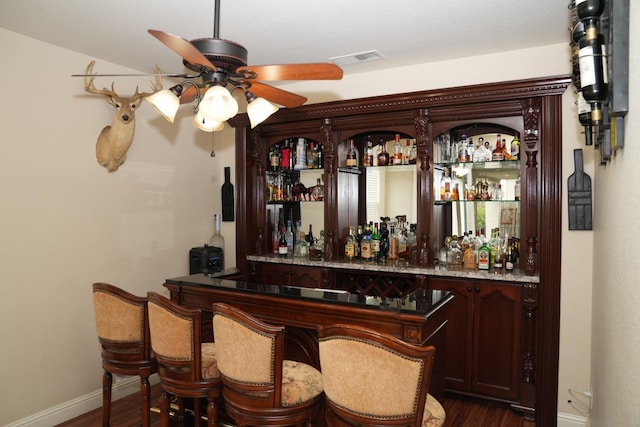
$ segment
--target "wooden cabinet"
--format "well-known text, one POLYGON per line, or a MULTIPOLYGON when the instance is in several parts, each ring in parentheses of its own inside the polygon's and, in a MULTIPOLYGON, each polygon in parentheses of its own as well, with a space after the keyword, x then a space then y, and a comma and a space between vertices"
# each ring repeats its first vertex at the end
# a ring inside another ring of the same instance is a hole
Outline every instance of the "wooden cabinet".
POLYGON ((260 280, 263 283, 268 284, 314 288, 326 288, 327 277, 329 273, 327 269, 303 266, 298 266, 276 263, 261 263, 259 267, 261 271, 260 280))
POLYGON ((446 290, 454 294, 447 326, 446 367, 446 387, 450 390, 455 390, 478 395, 512 401, 518 399, 520 363, 520 340, 522 317, 521 286, 517 284, 508 284, 467 280, 435 279, 430 282, 433 289, 446 290))
MULTIPOLYGON (((450 317, 453 330, 447 352, 461 364, 450 372, 449 388, 481 396, 503 399, 536 418, 536 426, 556 425, 557 418, 562 202, 561 198, 562 178, 562 95, 571 82, 568 75, 381 96, 309 105, 293 109, 282 109, 253 130, 245 113, 228 120, 236 129, 236 212, 237 266, 246 277, 256 279, 297 276, 298 267, 290 266, 278 272, 264 273, 259 269, 271 263, 254 260, 271 255, 271 217, 266 208, 269 195, 266 179, 269 147, 284 141, 302 138, 316 142, 322 149, 324 195, 321 206, 324 232, 324 268, 331 273, 322 278, 324 286, 332 288, 346 282, 336 279, 344 248, 349 225, 362 224, 366 218, 366 197, 362 187, 362 174, 345 174, 343 160, 350 139, 356 140, 360 154, 367 135, 373 134, 373 141, 396 134, 415 142, 416 154, 414 195, 416 218, 415 280, 405 279, 402 285, 428 286, 429 282, 446 284, 457 292, 458 315, 450 317), (444 132, 487 123, 515 131, 521 140, 517 168, 521 200, 509 200, 517 209, 515 225, 520 242, 519 271, 534 279, 512 286, 492 279, 490 274, 471 280, 480 290, 467 293, 466 279, 457 274, 434 270, 433 264, 445 236, 452 231, 451 209, 440 208, 435 193, 436 168, 434 140, 444 132), (453 283, 441 282, 449 277, 453 283)), ((368 276, 386 276, 381 280, 371 280, 374 289, 400 274, 392 265, 385 272, 371 272, 368 276)), ((317 272, 303 271, 303 276, 317 280, 317 272)), ((321 227, 314 223, 314 234, 321 227)), ((356 287, 369 285, 352 282, 356 287)))

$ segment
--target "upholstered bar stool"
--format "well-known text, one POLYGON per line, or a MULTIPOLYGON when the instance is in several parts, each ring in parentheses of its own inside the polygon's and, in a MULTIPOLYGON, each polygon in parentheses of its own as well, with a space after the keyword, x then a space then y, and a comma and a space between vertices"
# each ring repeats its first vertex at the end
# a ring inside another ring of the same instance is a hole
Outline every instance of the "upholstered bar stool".
POLYGON ((217 302, 213 307, 213 324, 214 336, 218 349, 218 366, 221 374, 226 411, 235 421, 238 427, 251 426, 259 427, 270 426, 285 426, 322 425, 322 384, 321 375, 318 370, 307 364, 283 359, 284 349, 284 326, 276 326, 265 323, 234 307, 217 302))
POLYGON ((327 425, 386 426, 441 427, 445 420, 445 411, 438 401, 428 394, 428 390, 435 348, 431 346, 421 347, 406 343, 392 336, 354 325, 337 325, 318 329, 319 352, 325 395, 325 413, 327 425))
POLYGON ((93 302, 97 333, 102 349, 103 383, 103 396, 102 425, 106 427, 110 426, 110 417, 112 382, 112 374, 140 377, 141 418, 142 426, 146 427, 150 426, 150 389, 149 376, 156 372, 156 361, 150 354, 150 346, 147 310, 147 299, 133 295, 115 286, 104 283, 93 283, 93 302))
POLYGON ((160 427, 169 427, 169 394, 181 398, 195 398, 194 417, 197 427, 201 419, 200 406, 196 400, 204 397, 207 401, 206 417, 209 427, 217 427, 218 417, 218 406, 215 401, 221 396, 222 386, 216 360, 217 347, 215 343, 202 343, 201 338, 201 310, 190 309, 177 305, 167 298, 155 292, 148 292, 149 325, 152 349, 158 365, 158 373, 162 389, 160 401, 160 427))

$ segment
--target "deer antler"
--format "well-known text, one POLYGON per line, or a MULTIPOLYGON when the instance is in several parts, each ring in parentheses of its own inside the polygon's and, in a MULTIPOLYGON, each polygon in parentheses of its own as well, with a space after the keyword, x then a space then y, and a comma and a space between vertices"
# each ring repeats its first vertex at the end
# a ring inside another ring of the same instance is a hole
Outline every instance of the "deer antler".
MULTIPOLYGON (((84 85, 85 91, 95 94, 109 96, 118 96, 114 88, 114 82, 112 82, 111 90, 104 88, 100 90, 95 88, 94 82, 96 73, 93 73, 93 67, 95 63, 95 59, 87 65, 85 70, 84 85), (88 77, 89 75, 93 75, 92 77, 88 77)), ((160 68, 156 65, 155 81, 151 81, 152 92, 138 92, 138 86, 136 86, 136 92, 128 99, 135 101, 143 97, 149 96, 163 88, 162 78, 160 68)))

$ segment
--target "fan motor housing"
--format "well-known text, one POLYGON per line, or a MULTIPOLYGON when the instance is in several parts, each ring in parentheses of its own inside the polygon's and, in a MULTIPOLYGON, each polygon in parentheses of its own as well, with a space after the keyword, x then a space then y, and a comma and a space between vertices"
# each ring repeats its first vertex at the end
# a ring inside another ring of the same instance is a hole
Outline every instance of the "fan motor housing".
MULTIPOLYGON (((189 41, 215 66, 233 73, 238 67, 247 65, 248 51, 241 45, 232 41, 216 38, 202 38, 189 41)), ((183 62, 186 67, 195 71, 200 71, 198 68, 183 60, 183 62)))

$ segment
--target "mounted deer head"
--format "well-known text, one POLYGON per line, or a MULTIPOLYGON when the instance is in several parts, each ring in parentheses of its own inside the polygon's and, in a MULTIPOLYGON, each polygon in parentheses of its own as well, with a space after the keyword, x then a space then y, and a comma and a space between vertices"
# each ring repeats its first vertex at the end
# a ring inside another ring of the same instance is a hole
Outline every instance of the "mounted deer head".
POLYGON ((137 86, 135 94, 129 97, 119 97, 115 91, 113 81, 110 90, 106 88, 99 90, 95 88, 94 83, 95 76, 87 77, 93 74, 93 67, 96 61, 91 61, 85 70, 84 87, 87 92, 94 94, 104 95, 108 103, 112 105, 116 110, 112 125, 104 127, 97 139, 96 150, 96 155, 98 163, 110 172, 114 172, 125 162, 127 152, 132 142, 135 129, 135 111, 139 106, 143 98, 152 94, 162 89, 162 79, 157 69, 156 81, 152 83, 153 92, 145 92, 139 93, 137 86))

